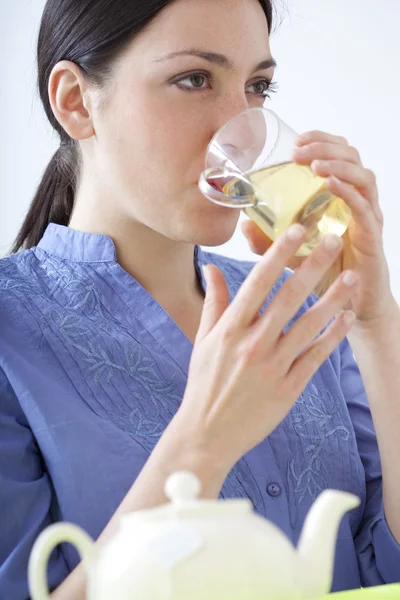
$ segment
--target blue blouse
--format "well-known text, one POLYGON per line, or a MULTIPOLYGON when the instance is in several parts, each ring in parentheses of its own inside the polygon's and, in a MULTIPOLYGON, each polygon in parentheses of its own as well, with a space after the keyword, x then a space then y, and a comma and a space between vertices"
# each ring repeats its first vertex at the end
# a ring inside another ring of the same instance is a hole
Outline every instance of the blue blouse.
MULTIPOLYGON (((0 598, 6 600, 26 600, 29 596, 26 565, 37 534, 54 521, 70 521, 83 527, 94 539, 98 537, 132 485, 160 436, 178 409, 185 389, 192 344, 171 318, 146 290, 117 263, 114 242, 107 236, 79 232, 51 223, 37 247, 0 260, 0 598)), ((296 544, 307 512, 318 495, 326 488, 342 489, 359 495, 362 504, 343 518, 337 542, 333 591, 400 581, 400 547, 388 528, 383 509, 381 467, 373 425, 361 377, 347 339, 341 343, 313 377, 287 417, 269 437, 243 457, 230 472, 221 491, 221 498, 250 498, 257 512, 275 523, 296 544)), ((226 277, 232 299, 254 264, 206 252, 196 245, 193 262, 204 287, 201 267, 209 262, 217 265, 226 277)), ((49 566, 50 589, 57 587, 81 560, 73 547, 65 543, 53 552, 49 566)), ((290 274, 288 270, 278 279, 266 305, 290 274)), ((305 312, 317 299, 311 296, 295 318, 305 312)))

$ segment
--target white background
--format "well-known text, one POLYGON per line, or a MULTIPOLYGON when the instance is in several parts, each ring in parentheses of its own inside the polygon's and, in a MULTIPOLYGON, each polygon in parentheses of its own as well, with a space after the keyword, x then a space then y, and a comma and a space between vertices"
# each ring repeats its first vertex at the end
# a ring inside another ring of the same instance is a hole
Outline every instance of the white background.
MULTIPOLYGON (((345 136, 360 152, 365 165, 377 174, 380 193, 380 200, 385 218, 385 249, 390 267, 393 292, 400 302, 400 219, 398 174, 400 166, 400 0, 286 0, 287 11, 279 10, 284 21, 271 38, 272 53, 278 62, 277 77, 280 90, 269 105, 298 133, 315 128, 345 136)), ((41 13, 45 4, 45 0, 0 0, 0 60, 1 74, 0 97, 1 154, 0 159, 0 256, 5 255, 17 233, 36 187, 58 143, 47 123, 36 92, 35 47, 41 13)), ((213 250, 236 258, 255 259, 238 229, 230 242, 213 250)))

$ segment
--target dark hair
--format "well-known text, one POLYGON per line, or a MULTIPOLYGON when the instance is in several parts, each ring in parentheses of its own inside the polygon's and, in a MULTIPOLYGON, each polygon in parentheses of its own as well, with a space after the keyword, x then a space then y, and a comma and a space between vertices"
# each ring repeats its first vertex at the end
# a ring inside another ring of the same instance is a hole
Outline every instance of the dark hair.
MULTIPOLYGON (((38 86, 41 100, 48 118, 52 126, 60 136, 60 146, 52 158, 38 187, 22 226, 11 250, 12 253, 37 245, 50 222, 62 225, 68 225, 72 212, 76 187, 79 175, 80 161, 79 147, 75 140, 71 139, 55 118, 49 101, 48 86, 50 75, 54 66, 61 60, 73 61, 80 69, 89 82, 101 88, 110 80, 113 65, 134 37, 159 13, 174 0, 48 0, 42 16, 37 48, 38 86)), ((273 11, 272 0, 259 0, 267 19, 269 33, 272 28, 273 11)))

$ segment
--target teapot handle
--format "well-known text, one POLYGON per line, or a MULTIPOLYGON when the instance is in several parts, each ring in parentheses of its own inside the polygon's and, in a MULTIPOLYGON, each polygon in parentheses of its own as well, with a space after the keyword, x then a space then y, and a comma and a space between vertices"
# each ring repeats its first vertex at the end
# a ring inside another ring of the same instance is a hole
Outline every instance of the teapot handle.
POLYGON ((84 562, 88 575, 97 555, 97 549, 91 537, 79 526, 68 523, 56 523, 48 527, 40 534, 35 542, 30 555, 28 567, 28 579, 30 592, 32 600, 50 600, 50 595, 47 583, 47 567, 50 556, 55 547, 61 543, 68 542, 75 546, 84 562))

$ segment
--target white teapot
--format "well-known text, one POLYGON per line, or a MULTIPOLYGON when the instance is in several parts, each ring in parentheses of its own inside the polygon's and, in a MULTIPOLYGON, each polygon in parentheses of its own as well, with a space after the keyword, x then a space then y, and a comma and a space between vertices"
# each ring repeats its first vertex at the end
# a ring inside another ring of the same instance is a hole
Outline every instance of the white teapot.
POLYGON ((340 522, 345 512, 358 506, 360 502, 359 497, 340 491, 326 490, 318 497, 306 519, 297 549, 291 543, 278 527, 254 513, 250 500, 198 500, 201 488, 198 477, 186 472, 178 472, 168 478, 165 489, 166 496, 173 502, 156 508, 135 512, 121 517, 119 531, 101 550, 81 528, 67 523, 53 524, 41 533, 34 546, 29 560, 28 577, 32 600, 48 600, 49 593, 46 581, 48 559, 55 546, 65 541, 75 544, 84 562, 88 574, 87 600, 318 600, 329 592, 332 584, 336 536, 340 522))

